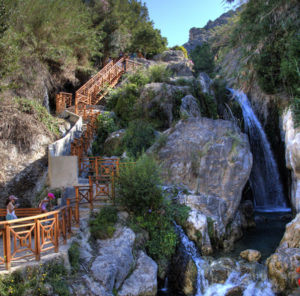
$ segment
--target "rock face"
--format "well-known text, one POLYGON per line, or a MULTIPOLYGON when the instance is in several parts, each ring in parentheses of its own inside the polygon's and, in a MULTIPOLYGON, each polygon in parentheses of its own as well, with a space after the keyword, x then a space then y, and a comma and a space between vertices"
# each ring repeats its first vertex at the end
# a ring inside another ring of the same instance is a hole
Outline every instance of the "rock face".
POLYGON ((236 215, 241 199, 241 193, 250 173, 252 164, 252 157, 246 135, 242 134, 236 126, 230 122, 221 120, 214 120, 206 118, 191 118, 184 121, 179 121, 177 125, 164 133, 167 137, 165 146, 160 148, 156 154, 161 163, 163 178, 167 184, 181 184, 190 189, 193 194, 182 194, 179 198, 180 203, 188 205, 193 209, 187 222, 187 231, 190 238, 196 242, 203 252, 207 254, 211 252, 211 243, 208 237, 215 239, 225 238, 226 228, 231 228, 236 232, 235 237, 239 236, 235 224, 241 224, 241 219, 236 215))
POLYGON ((180 112, 182 114, 184 114, 189 117, 201 117, 201 113, 200 110, 199 105, 196 98, 191 95, 187 95, 181 99, 181 103, 180 112))
POLYGON ((291 202, 293 207, 297 213, 300 212, 300 129, 295 129, 291 110, 288 110, 283 117, 283 129, 285 133, 285 152, 286 164, 287 168, 291 170, 292 174, 291 197, 291 202))
MULTIPOLYGON (((81 231, 76 240, 80 246, 80 258, 85 267, 84 272, 85 274, 79 284, 74 282, 71 287, 73 294, 77 296, 89 295, 104 296, 114 296, 113 290, 118 291, 118 295, 139 296, 154 296, 157 292, 157 264, 143 252, 139 251, 136 257, 134 255, 135 251, 134 246, 136 239, 134 232, 129 228, 118 225, 113 237, 105 240, 97 240, 97 247, 92 248, 89 243, 90 232, 88 225, 88 221, 81 221, 81 231)), ((119 215, 119 220, 123 221, 127 219, 128 214, 122 211, 119 215)))
POLYGON ((222 15, 214 21, 208 21, 208 22, 205 27, 201 28, 196 28, 194 27, 190 29, 189 34, 189 41, 183 45, 187 50, 189 52, 193 50, 197 45, 201 45, 204 43, 202 42, 207 42, 211 36, 211 29, 212 29, 218 26, 224 25, 224 24, 228 23, 228 19, 234 15, 236 13, 232 10, 231 10, 223 14, 222 14, 222 15))
POLYGON ((147 256, 144 252, 140 251, 138 255, 136 268, 132 274, 125 281, 121 289, 118 293, 119 296, 155 296, 157 292, 157 265, 151 258, 147 256))
MULTIPOLYGON (((160 118, 162 122, 163 127, 167 128, 170 127, 174 118, 174 111, 176 108, 176 100, 180 100, 186 95, 190 93, 190 90, 188 86, 176 86, 168 84, 162 83, 153 83, 145 85, 145 86, 140 96, 139 101, 140 106, 144 109, 144 114, 150 118, 155 119, 160 118)), ((179 111, 179 105, 178 108, 179 111)))
POLYGON ((181 62, 185 60, 185 58, 184 53, 180 50, 167 50, 162 53, 155 56, 153 58, 154 61, 160 61, 169 63, 172 62, 181 62))
POLYGON ((275 292, 280 293, 280 292, 293 291, 298 287, 297 280, 298 276, 296 270, 300 265, 300 212, 291 222, 286 225, 286 230, 284 235, 281 241, 279 246, 274 254, 267 259, 268 274, 271 281, 273 285, 275 292))

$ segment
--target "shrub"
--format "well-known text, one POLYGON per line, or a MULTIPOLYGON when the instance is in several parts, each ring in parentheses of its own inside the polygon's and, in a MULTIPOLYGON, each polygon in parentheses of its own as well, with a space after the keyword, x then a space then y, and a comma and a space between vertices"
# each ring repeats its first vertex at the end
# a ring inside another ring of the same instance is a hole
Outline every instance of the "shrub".
POLYGON ((79 270, 80 266, 79 262, 80 254, 79 244, 77 242, 73 242, 71 245, 71 246, 68 251, 68 255, 71 266, 74 272, 77 272, 79 270))
POLYGON ((179 46, 177 45, 173 47, 170 49, 175 50, 179 50, 183 52, 186 59, 188 59, 188 54, 186 49, 182 46, 179 46))
POLYGON ((200 46, 198 45, 190 54, 191 58, 194 64, 194 70, 196 74, 196 75, 201 72, 205 72, 211 76, 213 74, 214 68, 214 56, 212 52, 208 43, 202 43, 204 44, 200 46))
POLYGON ((149 82, 149 78, 145 70, 139 70, 134 73, 129 75, 128 77, 128 81, 140 87, 145 85, 149 82))
POLYGON ((161 65, 157 64, 159 65, 154 65, 149 68, 148 73, 150 82, 168 82, 168 81, 172 74, 170 70, 169 71, 165 65, 161 65))
POLYGON ((94 155, 98 155, 102 153, 103 149, 103 144, 110 133, 111 133, 117 130, 118 128, 114 120, 114 119, 109 112, 105 112, 101 114, 100 114, 97 119, 97 136, 92 146, 93 153, 94 155))
POLYGON ((130 156, 135 158, 139 156, 144 151, 153 144, 155 136, 153 127, 148 123, 142 120, 137 120, 130 122, 128 127, 125 133, 123 140, 125 148, 129 155, 130 156))
POLYGON ((94 239, 104 239, 111 238, 113 235, 115 231, 115 225, 118 219, 117 213, 117 209, 116 209, 112 207, 103 207, 97 215, 95 219, 91 220, 90 223, 91 234, 94 239))
POLYGON ((123 166, 120 171, 120 175, 117 179, 116 184, 117 199, 121 205, 125 207, 129 211, 138 215, 142 215, 149 211, 153 211, 160 208, 163 198, 161 188, 159 187, 160 181, 158 168, 154 160, 149 156, 143 155, 135 164, 123 166))
POLYGON ((113 95, 117 97, 115 107, 112 109, 121 120, 123 125, 127 125, 130 120, 134 119, 134 112, 135 111, 134 107, 140 93, 140 89, 137 85, 132 83, 129 83, 124 85, 121 90, 113 95))

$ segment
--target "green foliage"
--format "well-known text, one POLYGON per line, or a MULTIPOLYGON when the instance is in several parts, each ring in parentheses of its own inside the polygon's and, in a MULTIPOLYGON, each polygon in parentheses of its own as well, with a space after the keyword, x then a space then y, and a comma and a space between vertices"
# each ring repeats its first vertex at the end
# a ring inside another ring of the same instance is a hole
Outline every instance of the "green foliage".
POLYGON ((46 283, 50 284, 53 288, 54 294, 61 296, 68 296, 70 295, 66 280, 67 272, 63 265, 58 263, 52 263, 47 265, 40 269, 34 268, 29 268, 24 272, 16 271, 10 274, 2 276, 0 279, 0 286, 1 296, 25 296, 29 295, 36 296, 44 296, 49 295, 45 286, 46 283))
POLYGON ((196 75, 201 72, 205 72, 210 75, 212 75, 214 70, 214 56, 208 43, 204 43, 200 46, 197 46, 190 54, 190 56, 194 64, 194 70, 196 74, 196 75))
POLYGON ((72 269, 75 273, 78 272, 78 271, 80 267, 80 261, 79 263, 80 253, 79 244, 76 242, 72 242, 71 246, 68 251, 69 262, 70 262, 72 269))
MULTIPOLYGON (((48 63, 49 67, 53 67, 53 62, 59 65, 71 62, 86 63, 94 47, 95 35, 92 29, 89 15, 85 5, 79 0, 55 0, 51 1, 37 0, 14 0, 9 3, 10 16, 7 24, 7 28, 2 37, 1 42, 3 57, 1 62, 4 72, 10 73, 18 68, 28 67, 29 62, 39 61, 48 63)), ((18 74, 22 75, 21 70, 18 74)))
POLYGON ((131 83, 127 83, 121 88, 113 92, 113 93, 110 97, 111 102, 109 106, 110 108, 114 105, 113 110, 115 113, 120 119, 123 126, 129 124, 127 123, 135 118, 135 105, 140 93, 140 88, 135 84, 131 83))
POLYGON ((129 156, 132 157, 137 158, 139 155, 153 144, 155 136, 153 127, 148 123, 142 120, 135 120, 130 122, 123 139, 124 144, 125 148, 128 153, 129 156))
POLYGON ((156 54, 163 52, 166 48, 167 43, 167 39, 161 36, 160 30, 156 29, 153 28, 153 24, 151 22, 147 22, 137 30, 133 37, 131 49, 132 52, 141 52, 146 57, 151 57, 155 55, 156 54))
MULTIPOLYGON (((294 97, 292 101, 292 107, 294 123, 294 127, 297 128, 300 126, 300 97, 294 97)), ((300 90, 299 91, 300 93, 300 90)))
POLYGON ((116 124, 115 123, 114 119, 109 112, 105 112, 101 114, 100 114, 97 119, 97 135, 96 139, 93 143, 92 147, 94 155, 98 155, 102 153, 103 149, 103 144, 110 133, 114 132, 118 129, 116 124))
POLYGON ((151 65, 153 66, 149 67, 148 74, 150 82, 168 82, 170 77, 171 77, 171 71, 167 69, 166 65, 159 64, 157 65, 151 65))
POLYGON ((128 81, 133 84, 138 85, 136 86, 141 87, 145 85, 150 82, 150 80, 149 76, 145 70, 139 70, 133 73, 128 76, 128 81))
POLYGON ((47 110, 47 109, 36 101, 24 98, 16 98, 14 99, 17 104, 20 111, 28 114, 32 114, 38 121, 42 122, 49 131, 54 133, 59 135, 59 131, 57 119, 54 118, 47 110))
POLYGON ((154 160, 148 156, 144 155, 138 159, 136 163, 130 165, 122 166, 120 171, 120 175, 117 179, 116 184, 117 199, 123 207, 137 215, 143 215, 148 212, 158 210, 163 200, 161 188, 159 187, 160 181, 158 168, 154 160))
POLYGON ((175 45, 177 46, 175 46, 170 49, 175 50, 179 50, 183 52, 186 59, 188 59, 188 53, 186 49, 184 48, 186 47, 175 45))
POLYGON ((91 234, 94 239, 104 239, 111 238, 113 235, 115 231, 115 225, 118 219, 117 213, 117 209, 112 207, 103 207, 94 219, 90 221, 90 226, 91 234))

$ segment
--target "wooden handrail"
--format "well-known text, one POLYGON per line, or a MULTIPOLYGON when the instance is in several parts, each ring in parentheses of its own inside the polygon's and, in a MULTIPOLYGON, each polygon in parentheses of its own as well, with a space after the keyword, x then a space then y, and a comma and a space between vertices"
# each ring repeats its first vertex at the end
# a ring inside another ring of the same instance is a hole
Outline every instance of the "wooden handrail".
POLYGON ((5 221, 0 221, 0 234, 3 238, 3 258, 0 254, 0 264, 5 264, 7 269, 11 269, 11 262, 28 257, 35 256, 36 260, 40 260, 41 253, 54 249, 55 253, 59 251, 59 236, 63 236, 63 242, 66 243, 68 233, 70 237, 72 221, 73 219, 79 227, 79 204, 75 201, 75 209, 73 210, 71 203, 71 199, 67 199, 67 205, 53 211, 28 217, 5 221), (34 242, 34 247, 32 244, 32 235, 34 242), (13 250, 12 247, 11 242, 13 242, 13 250), (26 253, 22 255, 25 251, 26 253))

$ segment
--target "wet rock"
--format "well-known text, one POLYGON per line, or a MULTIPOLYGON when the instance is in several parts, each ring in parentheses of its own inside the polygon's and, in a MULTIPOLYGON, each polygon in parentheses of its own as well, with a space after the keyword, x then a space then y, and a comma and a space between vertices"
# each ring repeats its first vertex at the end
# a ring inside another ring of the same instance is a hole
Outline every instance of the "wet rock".
POLYGON ((245 228, 251 228, 256 226, 256 224, 254 218, 254 207, 252 201, 248 200, 244 200, 240 205, 240 210, 242 222, 242 227, 245 228))
POLYGON ((250 249, 249 249, 242 251, 240 254, 241 257, 249 262, 257 262, 259 261, 261 257, 261 253, 259 251, 250 249))
POLYGON ((211 284, 215 283, 219 283, 221 284, 225 283, 231 273, 236 267, 236 265, 233 259, 229 258, 220 258, 220 259, 213 261, 207 269, 205 269, 205 277, 209 282, 211 284))
POLYGON ((280 248, 272 255, 267 259, 266 263, 268 271, 268 275, 273 287, 273 290, 277 293, 284 292, 290 290, 294 290, 298 288, 297 277, 296 269, 300 266, 300 248, 280 248))
POLYGON ((212 84, 213 82, 205 72, 201 72, 198 76, 197 81, 200 85, 202 92, 205 94, 212 95, 210 96, 214 97, 214 93, 212 89, 212 84))
POLYGON ((243 296, 244 288, 237 286, 232 288, 231 288, 226 292, 225 296, 243 296))
POLYGON ((119 296, 155 296, 157 292, 157 265, 151 258, 147 256, 144 252, 140 251, 138 255, 136 268, 130 276, 125 281, 118 293, 119 296))

